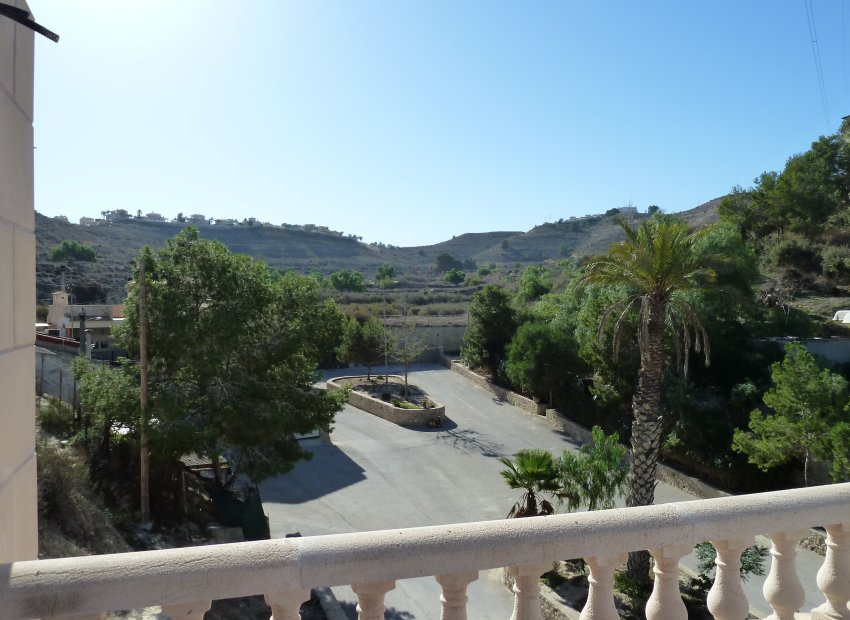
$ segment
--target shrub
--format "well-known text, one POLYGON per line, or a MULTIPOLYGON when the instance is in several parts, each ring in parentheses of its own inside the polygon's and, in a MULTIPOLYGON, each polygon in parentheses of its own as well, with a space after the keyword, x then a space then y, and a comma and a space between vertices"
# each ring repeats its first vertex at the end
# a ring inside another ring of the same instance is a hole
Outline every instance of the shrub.
POLYGON ((329 280, 331 286, 335 289, 342 291, 355 291, 360 292, 365 291, 365 285, 363 277, 361 273, 356 271, 351 271, 343 270, 332 273, 329 280))
POLYGON ((398 401, 398 403, 393 403, 396 407, 404 409, 420 409, 419 405, 405 401, 398 401))
POLYGON ((843 246, 826 246, 821 253, 823 273, 840 283, 850 283, 850 248, 843 246))
POLYGON ((443 278, 444 281, 451 284, 458 284, 462 282, 465 278, 464 272, 456 268, 452 268, 444 273, 443 278))
POLYGON ((64 240, 52 250, 52 260, 57 261, 80 260, 78 261, 96 262, 96 253, 94 249, 72 240, 64 240))
POLYGON ((41 429, 47 433, 58 437, 65 438, 73 434, 74 416, 74 412, 70 405, 53 398, 48 398, 46 402, 39 407, 38 414, 41 429))
POLYGON ((822 260, 820 255, 818 246, 803 238, 793 236, 778 241, 769 251, 769 258, 777 266, 795 269, 799 271, 810 272, 820 272, 822 260))
POLYGON ((108 514, 102 507, 89 479, 89 468, 82 456, 72 447, 65 448, 55 439, 38 438, 37 447, 39 527, 39 557, 60 557, 122 552, 128 550, 120 535, 111 524, 108 514))

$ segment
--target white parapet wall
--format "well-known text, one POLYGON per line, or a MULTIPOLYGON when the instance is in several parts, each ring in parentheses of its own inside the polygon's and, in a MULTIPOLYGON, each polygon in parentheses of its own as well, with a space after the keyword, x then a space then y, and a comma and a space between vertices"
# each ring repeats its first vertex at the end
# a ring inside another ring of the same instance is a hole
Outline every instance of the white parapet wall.
MULTIPOLYGON (((34 393, 35 247, 33 193, 33 69, 34 39, 32 31, 0 15, 0 317, 0 456, 0 562, 35 558, 37 554, 36 462, 34 450, 34 393)), ((7 3, 28 10, 26 3, 21 0, 3 0, 7 3)))
POLYGON ((794 618, 805 598, 794 562, 796 543, 812 524, 825 525, 828 535, 826 556, 816 582, 826 597, 811 618, 847 618, 850 577, 850 484, 650 506, 539 517, 229 544, 145 552, 0 564, 0 620, 17 620, 65 615, 92 618, 105 611, 162 605, 166 616, 200 620, 212 600, 264 593, 276 618, 297 618, 300 603, 308 598, 310 588, 349 584, 358 595, 362 618, 383 618, 384 594, 395 587, 396 580, 433 575, 442 586, 443 620, 466 619, 466 588, 483 570, 509 566, 515 582, 514 620, 540 620, 539 578, 556 560, 584 558, 590 566, 592 587, 582 617, 616 620, 612 594, 614 571, 622 565, 627 551, 650 549, 656 563, 654 589, 647 608, 647 620, 684 620, 688 617, 678 591, 678 562, 696 543, 710 539, 718 551, 718 572, 707 603, 715 618, 746 618, 749 604, 740 586, 739 557, 757 534, 768 534, 773 542, 772 567, 764 589, 766 599, 781 618, 794 618))

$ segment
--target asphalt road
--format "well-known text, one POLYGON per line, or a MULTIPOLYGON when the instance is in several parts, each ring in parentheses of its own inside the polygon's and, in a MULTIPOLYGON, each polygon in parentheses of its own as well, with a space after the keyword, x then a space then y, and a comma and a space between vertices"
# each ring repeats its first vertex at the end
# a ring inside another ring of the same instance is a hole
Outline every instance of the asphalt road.
MULTIPOLYGON (((508 488, 501 477, 498 457, 510 456, 525 448, 544 448, 556 454, 577 447, 568 437, 550 427, 545 420, 501 401, 455 373, 437 365, 420 365, 410 374, 410 380, 427 391, 433 399, 445 405, 449 423, 440 429, 416 430, 403 428, 349 406, 337 416, 330 443, 307 439, 314 459, 298 463, 290 473, 262 483, 261 493, 274 538, 298 531, 303 536, 409 527, 503 518, 521 493, 508 488)), ((439 587, 433 577, 399 581, 387 597, 388 617, 403 620, 439 620, 439 587)), ((469 586, 469 618, 510 618, 513 598, 500 582, 498 571, 482 572, 480 579, 469 586)), ((665 484, 658 484, 655 503, 694 500, 693 496, 665 484)), ((753 610, 769 614, 757 581, 746 584, 753 610)), ((356 597, 347 586, 332 589, 345 608, 352 613, 356 597)), ((326 375, 359 374, 360 369, 347 369, 326 375)), ((822 597, 810 597, 815 605, 822 597)), ((821 561, 810 557, 808 564, 821 561)), ((391 374, 400 370, 390 366, 391 374)))

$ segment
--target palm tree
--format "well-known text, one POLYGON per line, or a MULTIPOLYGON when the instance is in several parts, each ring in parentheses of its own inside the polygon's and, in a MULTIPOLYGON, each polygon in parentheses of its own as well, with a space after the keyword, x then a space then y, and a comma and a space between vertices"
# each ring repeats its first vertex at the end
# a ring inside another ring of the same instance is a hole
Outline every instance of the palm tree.
MULTIPOLYGON (((627 316, 632 309, 639 308, 638 342, 640 353, 640 363, 637 388, 632 401, 631 466, 628 485, 627 506, 649 505, 653 503, 661 433, 661 400, 662 380, 665 363, 665 332, 673 330, 677 361, 684 352, 683 367, 686 372, 691 345, 698 352, 704 351, 706 366, 709 362, 709 345, 706 332, 696 312, 681 293, 699 287, 713 280, 715 274, 708 264, 717 258, 697 252, 697 243, 706 230, 689 232, 684 222, 669 216, 655 215, 634 229, 621 219, 626 240, 612 245, 607 254, 590 260, 582 282, 621 287, 628 291, 627 297, 606 310, 600 322, 599 333, 600 339, 607 325, 614 319, 613 353, 616 360, 627 316)), ((629 554, 628 576, 640 584, 649 584, 649 554, 645 551, 629 554)))
POLYGON ((508 513, 507 518, 517 518, 548 515, 554 514, 554 508, 550 502, 539 497, 541 493, 554 493, 559 489, 557 469, 554 458, 550 452, 542 449, 530 449, 517 452, 514 462, 504 456, 498 460, 508 468, 500 472, 510 488, 515 489, 523 489, 525 492, 508 513))

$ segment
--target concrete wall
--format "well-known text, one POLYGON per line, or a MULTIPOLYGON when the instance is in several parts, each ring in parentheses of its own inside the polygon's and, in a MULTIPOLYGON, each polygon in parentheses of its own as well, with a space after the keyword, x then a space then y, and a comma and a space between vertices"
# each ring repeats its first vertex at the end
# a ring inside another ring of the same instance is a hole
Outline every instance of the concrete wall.
POLYGON ((832 362, 839 364, 846 364, 850 363, 850 339, 846 338, 831 338, 829 339, 819 338, 801 340, 804 347, 811 353, 832 362))
MULTIPOLYGON (((0 16, 0 317, 0 413, 0 562, 36 558, 37 551, 36 463, 34 449, 34 404, 35 382, 34 374, 35 252, 33 191, 33 65, 34 43, 33 31, 0 16)), ((4 1, 28 10, 24 0, 4 1)))

